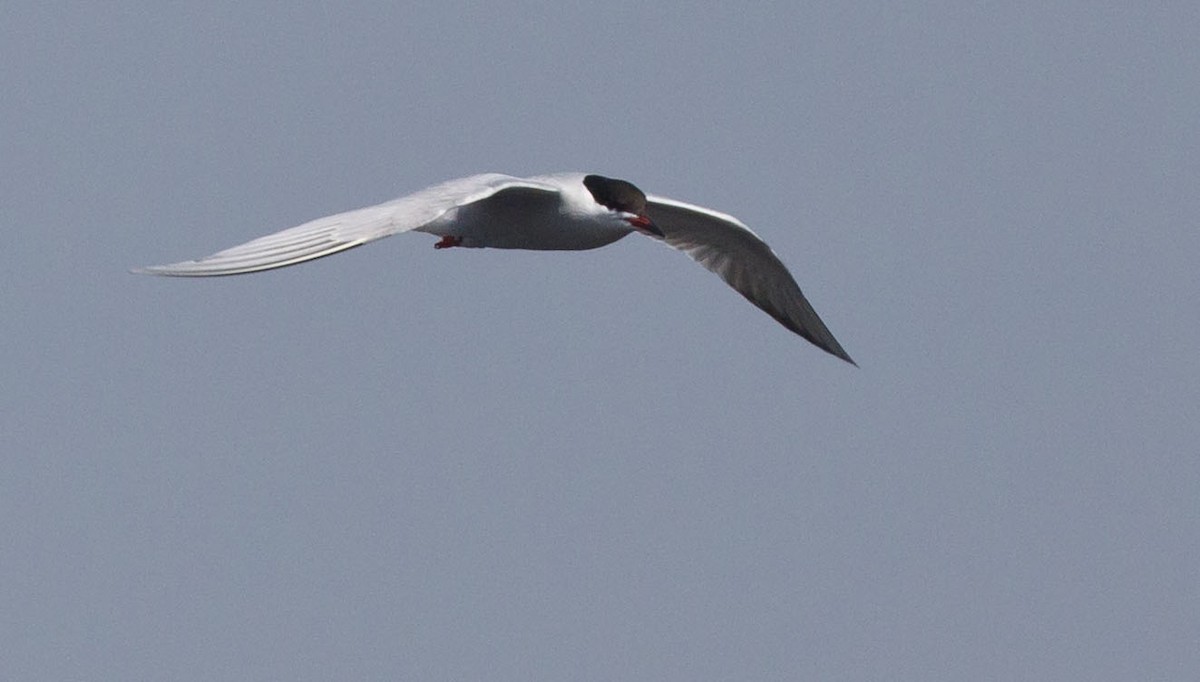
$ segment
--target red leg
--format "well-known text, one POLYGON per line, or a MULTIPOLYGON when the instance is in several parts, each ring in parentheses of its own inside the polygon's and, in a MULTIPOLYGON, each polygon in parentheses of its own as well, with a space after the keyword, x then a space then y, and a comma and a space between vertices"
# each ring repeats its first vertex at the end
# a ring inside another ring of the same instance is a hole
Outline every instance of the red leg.
POLYGON ((460 246, 462 242, 462 238, 457 236, 443 236, 434 246, 435 249, 440 249, 460 246))

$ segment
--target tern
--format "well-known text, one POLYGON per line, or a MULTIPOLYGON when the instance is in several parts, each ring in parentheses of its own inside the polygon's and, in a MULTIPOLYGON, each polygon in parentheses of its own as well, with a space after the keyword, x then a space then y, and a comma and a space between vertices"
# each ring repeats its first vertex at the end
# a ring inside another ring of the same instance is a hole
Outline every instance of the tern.
POLYGON ((608 245, 636 231, 685 253, 791 331, 844 361, 855 364, 808 302, 794 278, 768 245, 737 218, 714 210, 643 192, 630 182, 594 174, 564 173, 523 178, 491 173, 451 180, 391 201, 322 218, 241 244, 200 259, 136 269, 132 272, 179 277, 202 277, 244 274, 288 266, 341 252, 397 233, 420 231, 440 237, 435 249, 455 247, 545 250, 586 250, 608 245))

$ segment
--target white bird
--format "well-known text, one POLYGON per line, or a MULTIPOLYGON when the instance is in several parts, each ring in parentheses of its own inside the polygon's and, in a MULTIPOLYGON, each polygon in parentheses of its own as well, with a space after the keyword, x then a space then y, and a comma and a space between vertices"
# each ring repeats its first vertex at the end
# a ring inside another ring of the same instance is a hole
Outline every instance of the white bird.
POLYGON ((609 245, 636 230, 684 252, 789 329, 831 354, 855 364, 818 316, 785 266, 763 240, 736 218, 720 212, 663 197, 647 195, 631 183, 594 174, 564 173, 521 178, 500 174, 483 174, 452 180, 382 204, 325 217, 241 244, 201 259, 135 269, 136 273, 189 277, 235 275, 283 267, 323 257, 401 232, 420 231, 441 237, 434 248, 480 247, 544 250, 584 250, 609 245))

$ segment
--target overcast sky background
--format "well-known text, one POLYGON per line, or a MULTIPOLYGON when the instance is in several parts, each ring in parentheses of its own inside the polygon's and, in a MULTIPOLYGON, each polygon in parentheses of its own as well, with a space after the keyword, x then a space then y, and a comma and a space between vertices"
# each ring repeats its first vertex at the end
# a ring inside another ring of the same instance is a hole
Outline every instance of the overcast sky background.
POLYGON ((429 3, 419 10, 400 3, 9 3, 0 10, 0 320, 0 642, 0 679, 588 679, 1189 680, 1200 670, 1200 10, 1195 3, 922 3, 429 3), (490 170, 523 175, 564 170, 595 171, 739 216, 772 245, 861 370, 836 360, 791 334, 687 258, 637 235, 597 252, 434 251, 431 236, 411 233, 293 269, 210 281, 132 276, 128 267, 189 259, 324 215, 389 199, 449 178, 490 170))

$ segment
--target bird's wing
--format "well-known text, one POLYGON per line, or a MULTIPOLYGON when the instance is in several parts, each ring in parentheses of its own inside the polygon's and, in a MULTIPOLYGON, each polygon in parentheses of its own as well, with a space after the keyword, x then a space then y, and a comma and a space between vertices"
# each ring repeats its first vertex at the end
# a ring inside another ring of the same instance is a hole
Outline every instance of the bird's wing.
POLYGON ((559 191, 554 186, 501 174, 484 174, 449 181, 392 201, 318 219, 223 250, 201 259, 135 269, 136 273, 176 276, 216 276, 242 274, 283 267, 334 254, 394 234, 420 229, 452 210, 490 197, 502 191, 515 188, 551 192, 559 191))
POLYGON ((814 310, 785 266, 764 241, 734 217, 705 208, 658 196, 648 196, 647 214, 664 233, 664 241, 669 245, 684 252, 701 265, 715 273, 752 303, 769 314, 786 327, 826 351, 852 364, 856 364, 841 346, 814 310))

